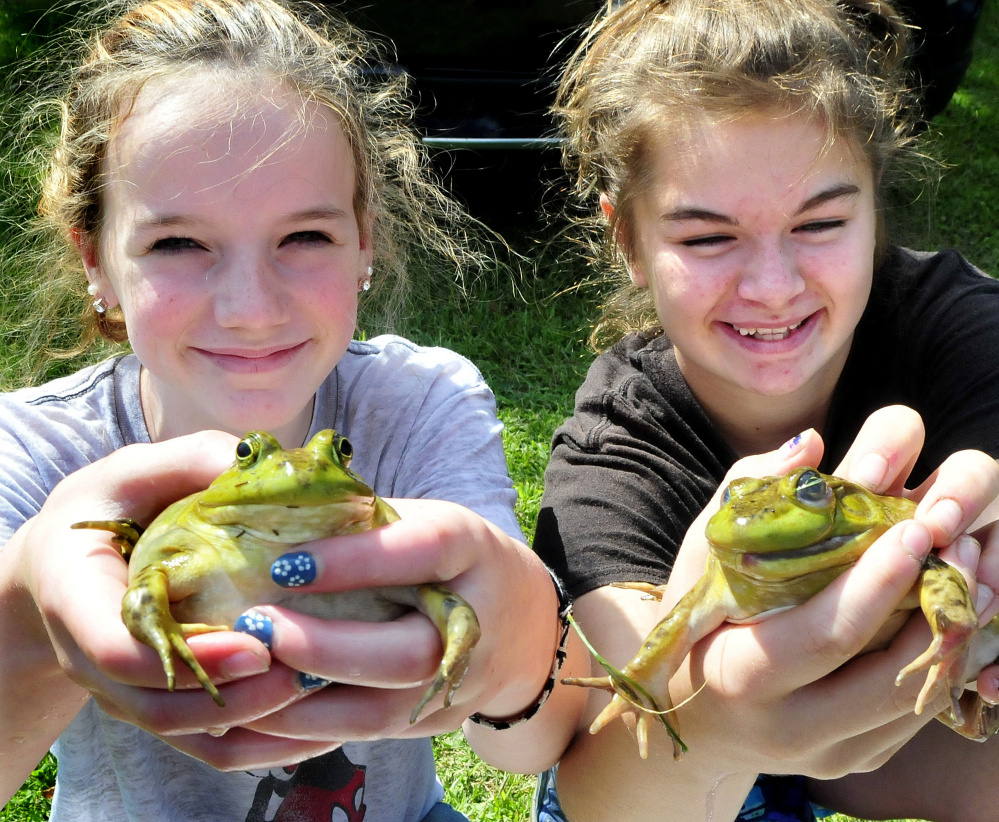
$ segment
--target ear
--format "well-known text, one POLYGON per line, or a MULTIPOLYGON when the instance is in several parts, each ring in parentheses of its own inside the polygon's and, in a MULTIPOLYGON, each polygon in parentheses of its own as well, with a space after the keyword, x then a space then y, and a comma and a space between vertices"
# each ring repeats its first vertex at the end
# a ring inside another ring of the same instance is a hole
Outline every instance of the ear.
MULTIPOLYGON (((648 281, 642 266, 635 256, 631 241, 625 225, 618 224, 615 228, 615 240, 625 259, 630 279, 638 287, 642 288, 647 287, 648 281)), ((599 200, 601 209, 608 223, 612 223, 615 209, 614 204, 606 193, 602 193, 599 200)))
POLYGON ((361 262, 362 272, 371 268, 373 264, 373 221, 371 217, 366 216, 359 227, 360 231, 359 238, 359 245, 361 253, 361 262))
POLYGON ((88 232, 74 228, 71 232, 71 238, 80 255, 88 281, 98 289, 99 296, 103 297, 106 303, 112 306, 118 303, 113 287, 104 273, 103 268, 99 261, 98 245, 93 235, 88 232))

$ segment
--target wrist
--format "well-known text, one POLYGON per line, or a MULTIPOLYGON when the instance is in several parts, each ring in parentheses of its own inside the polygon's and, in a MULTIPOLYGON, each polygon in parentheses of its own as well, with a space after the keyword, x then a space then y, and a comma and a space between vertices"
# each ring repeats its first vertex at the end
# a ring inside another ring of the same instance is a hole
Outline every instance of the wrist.
POLYGON ((545 566, 555 592, 557 605, 556 615, 557 619, 556 643, 551 658, 552 662, 546 678, 540 690, 530 704, 518 711, 504 715, 498 716, 478 712, 473 714, 468 718, 474 723, 495 730, 503 730, 526 722, 538 713, 550 697, 558 678, 559 673, 566 657, 568 637, 570 626, 569 617, 572 607, 571 600, 564 586, 555 573, 545 566))

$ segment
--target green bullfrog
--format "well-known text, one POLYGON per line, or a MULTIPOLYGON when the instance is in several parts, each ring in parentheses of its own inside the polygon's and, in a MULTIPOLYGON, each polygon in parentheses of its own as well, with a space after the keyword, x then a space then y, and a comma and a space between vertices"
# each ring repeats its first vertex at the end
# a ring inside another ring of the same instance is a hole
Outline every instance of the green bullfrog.
POLYGON ((378 622, 391 620, 414 607, 428 616, 439 630, 444 648, 443 658, 432 684, 410 715, 414 723, 427 703, 444 688, 447 707, 468 666, 471 652, 481 634, 473 607, 442 584, 432 583, 408 587, 385 587, 320 594, 292 593, 271 580, 270 565, 294 545, 318 539, 369 530, 400 519, 395 510, 348 468, 353 450, 348 440, 329 429, 317 433, 304 447, 286 450, 267 432, 251 432, 236 445, 235 462, 205 489, 169 505, 144 531, 132 520, 78 522, 72 527, 111 530, 128 561, 129 584, 122 602, 122 619, 134 637, 158 651, 166 674, 168 688, 173 691, 175 680, 173 652, 187 665, 220 707, 225 702, 187 645, 184 637, 207 632, 231 630, 235 620, 249 607, 271 602, 316 617, 378 622))
MULTIPOLYGON (((649 716, 657 717, 672 737, 674 759, 687 750, 680 738, 667 684, 695 643, 726 622, 753 622, 806 601, 850 567, 877 538, 897 522, 912 517, 917 504, 904 498, 878 495, 848 481, 803 467, 781 477, 747 478, 732 481, 724 493, 720 510, 712 516, 705 530, 710 550, 703 576, 646 638, 639 653, 621 672, 601 661, 610 676, 564 679, 563 683, 605 689, 615 694, 611 703, 600 713, 589 729, 594 734, 618 716, 635 713, 640 756, 647 758, 649 716)), ((999 728, 999 712, 970 693, 961 705, 965 684, 999 655, 999 616, 980 630, 966 582, 957 570, 930 554, 912 591, 899 610, 921 607, 934 636, 928 649, 898 674, 896 685, 919 670, 928 672, 915 708, 917 714, 944 687, 951 696, 951 708, 937 718, 970 738, 983 739, 999 728)), ((659 599, 664 588, 640 583, 625 583, 620 586, 642 590, 659 599)))

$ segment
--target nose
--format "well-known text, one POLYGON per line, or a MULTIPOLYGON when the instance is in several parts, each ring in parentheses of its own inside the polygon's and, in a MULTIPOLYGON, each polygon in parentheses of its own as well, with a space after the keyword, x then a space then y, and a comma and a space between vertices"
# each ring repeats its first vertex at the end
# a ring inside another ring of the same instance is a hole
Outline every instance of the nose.
POLYGON ((287 320, 287 308, 285 304, 281 274, 266 253, 247 251, 232 256, 221 264, 211 275, 214 279, 213 295, 215 319, 220 326, 228 328, 269 328, 287 320))
POLYGON ((805 282, 793 252, 780 241, 761 242, 753 251, 745 265, 737 286, 737 293, 743 299, 777 309, 785 306, 805 289, 805 282))

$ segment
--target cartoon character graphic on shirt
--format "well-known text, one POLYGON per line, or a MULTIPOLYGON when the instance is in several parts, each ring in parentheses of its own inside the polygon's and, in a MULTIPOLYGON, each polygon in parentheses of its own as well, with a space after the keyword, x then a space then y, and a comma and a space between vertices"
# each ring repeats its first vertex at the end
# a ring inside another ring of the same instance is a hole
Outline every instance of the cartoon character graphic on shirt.
POLYGON ((363 801, 366 766, 357 766, 348 759, 341 748, 313 759, 280 770, 290 777, 284 780, 273 771, 262 779, 256 790, 253 803, 246 818, 246 822, 340 822, 362 822, 367 809, 363 801), (276 796, 281 800, 275 814, 269 820, 265 814, 276 796))

